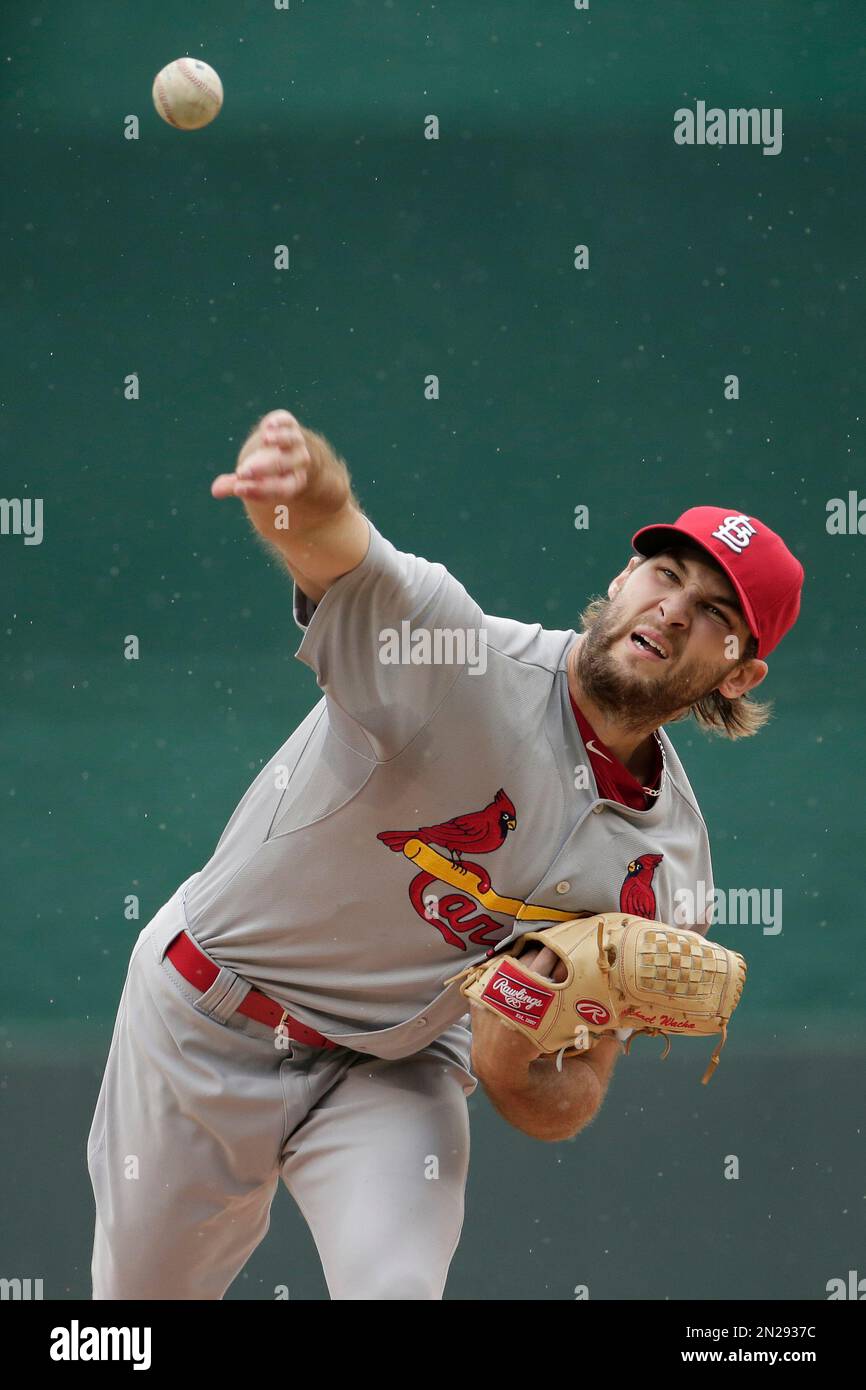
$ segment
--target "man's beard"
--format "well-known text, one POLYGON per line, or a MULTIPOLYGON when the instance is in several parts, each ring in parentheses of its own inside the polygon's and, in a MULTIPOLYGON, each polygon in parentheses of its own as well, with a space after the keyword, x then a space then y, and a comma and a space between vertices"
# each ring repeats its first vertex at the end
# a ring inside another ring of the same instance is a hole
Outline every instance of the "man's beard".
POLYGON ((707 669, 683 669, 666 678, 660 671, 658 677, 646 679, 636 670, 633 675, 615 662, 611 652, 612 646, 644 623, 638 618, 623 631, 623 615, 615 601, 606 600, 604 609, 586 632, 578 646, 575 667, 580 686, 593 702, 616 720, 624 731, 653 730, 713 691, 730 672, 730 664, 716 677, 707 669))

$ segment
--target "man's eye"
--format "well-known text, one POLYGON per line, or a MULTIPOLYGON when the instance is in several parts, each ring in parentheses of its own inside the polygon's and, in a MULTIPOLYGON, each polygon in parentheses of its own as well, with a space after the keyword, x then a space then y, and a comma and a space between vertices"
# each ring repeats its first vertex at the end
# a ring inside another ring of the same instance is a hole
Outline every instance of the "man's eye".
POLYGON ((722 619, 723 621, 727 621, 724 615, 715 607, 711 605, 707 605, 708 611, 722 619))

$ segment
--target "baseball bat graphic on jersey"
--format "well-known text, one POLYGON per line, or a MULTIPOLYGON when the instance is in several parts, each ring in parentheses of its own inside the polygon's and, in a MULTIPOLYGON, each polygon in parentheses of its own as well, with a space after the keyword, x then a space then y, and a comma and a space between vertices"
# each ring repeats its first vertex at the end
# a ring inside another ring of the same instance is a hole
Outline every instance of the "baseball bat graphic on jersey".
POLYGON ((484 907, 491 911, 497 911, 519 920, 567 922, 580 915, 572 911, 562 911, 539 904, 529 904, 520 899, 505 897, 497 893, 489 887, 489 879, 484 879, 467 867, 457 866, 420 839, 411 838, 401 850, 403 855, 433 877, 469 893, 484 907))

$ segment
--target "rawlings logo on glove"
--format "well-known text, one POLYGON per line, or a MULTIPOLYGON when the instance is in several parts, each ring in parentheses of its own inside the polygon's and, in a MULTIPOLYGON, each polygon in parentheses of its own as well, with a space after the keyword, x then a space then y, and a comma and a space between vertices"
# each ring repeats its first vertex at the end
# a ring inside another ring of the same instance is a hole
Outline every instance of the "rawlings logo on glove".
POLYGON ((552 990, 539 988, 537 984, 528 980, 509 957, 483 987, 481 999, 490 1004, 499 1012, 512 1018, 519 1018, 526 1027, 533 1027, 538 1025, 555 996, 552 990))
POLYGON ((747 974, 744 957, 695 933, 620 913, 606 913, 563 922, 543 932, 529 932, 517 941, 510 952, 493 961, 473 966, 446 981, 463 978, 460 988, 465 997, 496 1012, 505 1023, 523 1032, 530 1030, 540 1051, 557 1055, 557 1067, 561 1070, 563 1058, 587 1051, 603 1036, 612 1036, 617 1029, 632 1027, 634 1034, 665 1035, 668 1041, 663 1057, 668 1056, 671 1035, 721 1036, 701 1082, 708 1083, 726 1039, 727 1025, 739 1001, 747 974), (535 942, 557 958, 551 978, 536 972, 520 959, 535 942))

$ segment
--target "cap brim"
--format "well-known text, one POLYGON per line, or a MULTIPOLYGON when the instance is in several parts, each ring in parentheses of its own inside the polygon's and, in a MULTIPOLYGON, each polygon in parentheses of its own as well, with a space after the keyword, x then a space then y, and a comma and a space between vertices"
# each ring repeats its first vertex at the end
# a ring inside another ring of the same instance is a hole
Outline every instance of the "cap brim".
POLYGON ((701 549, 706 549, 699 545, 689 533, 672 525, 656 525, 642 528, 636 532, 632 540, 632 546, 639 553, 649 557, 667 546, 678 542, 687 543, 694 547, 701 549))

